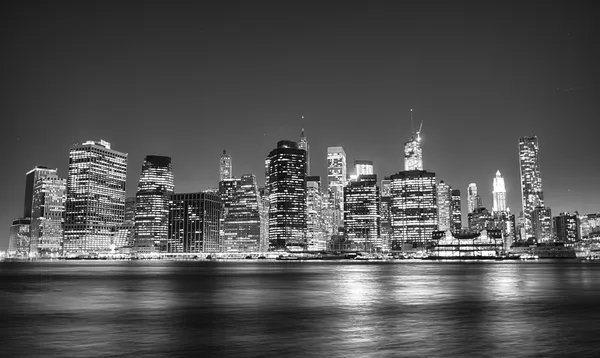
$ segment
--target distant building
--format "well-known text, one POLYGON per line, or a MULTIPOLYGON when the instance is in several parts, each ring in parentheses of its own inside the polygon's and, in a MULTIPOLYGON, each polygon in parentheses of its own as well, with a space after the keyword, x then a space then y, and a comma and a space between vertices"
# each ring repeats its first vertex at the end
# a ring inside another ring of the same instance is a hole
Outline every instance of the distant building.
POLYGON ((26 173, 25 197, 24 204, 24 211, 23 218, 31 218, 32 216, 33 196, 35 183, 40 179, 45 177, 57 175, 57 169, 52 169, 42 166, 37 166, 32 169, 26 173))
POLYGON ((231 179, 233 174, 232 173, 232 159, 230 155, 226 153, 226 149, 225 151, 224 149, 220 160, 220 181, 222 181, 226 179, 231 179))
POLYGON ((411 248, 424 248, 431 242, 432 232, 437 230, 438 222, 437 210, 436 179, 435 173, 426 171, 415 170, 400 172, 391 176, 391 217, 393 234, 392 251, 398 251, 411 248))
POLYGON ((391 249, 392 237, 391 214, 391 180, 387 178, 381 181, 380 194, 380 217, 381 215, 380 233, 382 244, 382 251, 387 252, 391 249))
POLYGON ((106 252, 110 250, 116 228, 124 221, 126 175, 127 171, 127 154, 111 149, 111 144, 102 140, 100 142, 90 141, 75 145, 70 150, 69 173, 67 181, 67 196, 65 208, 65 222, 63 244, 64 253, 106 252))
POLYGON ((169 205, 170 196, 174 193, 174 178, 172 170, 171 157, 150 155, 145 157, 142 167, 140 178, 136 195, 135 214, 135 250, 140 253, 167 252, 169 205))
POLYGON ((169 204, 169 226, 167 246, 168 253, 187 253, 218 252, 220 248, 220 239, 219 235, 220 229, 221 203, 219 196, 215 194, 207 193, 177 193, 172 195, 169 204))
POLYGON ((533 218, 534 212, 538 207, 544 207, 544 202, 542 186, 542 182, 539 159, 539 148, 538 139, 535 135, 531 137, 521 137, 519 140, 519 156, 522 202, 524 218, 523 226, 526 237, 521 239, 526 240, 531 236, 536 235, 534 228, 533 218))
POLYGON ((437 197, 438 219, 438 231, 446 231, 452 229, 452 209, 451 211, 452 203, 452 195, 451 197, 452 188, 441 180, 437 187, 437 197))
POLYGON ((553 237, 552 232, 552 222, 551 209, 548 207, 539 206, 534 209, 532 217, 533 230, 535 238, 540 242, 547 242, 551 241, 553 237))
POLYGON ((347 183, 347 177, 346 154, 342 147, 328 147, 327 150, 328 182, 328 188, 331 216, 331 226, 334 234, 338 234, 339 229, 343 224, 343 212, 344 208, 343 197, 344 188, 347 183))
POLYGON ((302 127, 302 129, 299 143, 298 148, 306 151, 306 176, 310 176, 310 158, 309 145, 307 141, 307 139, 305 135, 304 127, 302 127))
POLYGON ((450 231, 443 232, 439 231, 434 233, 434 237, 437 243, 432 251, 432 255, 441 258, 469 258, 474 257, 489 258, 493 258, 503 250, 504 246, 504 241, 500 230, 484 230, 477 233, 452 234, 450 231))
POLYGON ((355 170, 355 174, 357 177, 363 175, 373 175, 374 173, 374 168, 373 161, 367 160, 355 160, 354 163, 355 170))
POLYGON ((255 175, 251 174, 246 174, 240 179, 229 179, 220 182, 220 193, 223 210, 222 229, 222 251, 227 252, 255 252, 261 250, 261 237, 260 198, 255 175))
POLYGON ((358 177, 356 181, 350 182, 344 189, 344 228, 347 239, 355 245, 356 249, 366 251, 382 250, 382 244, 380 236, 380 205, 379 188, 377 185, 377 175, 364 175, 358 177))
POLYGON ((482 231, 496 228, 496 224, 493 216, 485 207, 481 207, 476 209, 472 212, 468 214, 468 227, 471 232, 477 233, 482 231))
POLYGON ((33 203, 31 223, 31 229, 30 254, 40 256, 57 256, 61 254, 62 250, 62 246, 66 191, 66 181, 55 174, 51 174, 37 180, 34 185, 33 196, 33 203))
POLYGON ((259 204, 260 222, 260 251, 267 251, 269 246, 269 211, 270 207, 269 196, 268 191, 264 188, 260 188, 259 191, 260 200, 259 204))
POLYGON ((11 228, 10 226, 9 241, 9 247, 8 251, 10 256, 23 257, 21 258, 29 257, 30 253, 30 242, 31 234, 30 236, 31 220, 28 218, 22 218, 13 221, 11 228))
POLYGON ((561 242, 570 243, 574 243, 580 241, 580 221, 577 215, 563 212, 553 218, 553 224, 556 234, 556 239, 561 242))
POLYGON ((269 193, 270 208, 269 213, 269 239, 271 248, 287 248, 291 250, 302 250, 306 245, 306 151, 298 148, 297 143, 292 141, 279 141, 276 148, 271 151, 266 160, 267 166, 267 189, 269 193))
POLYGON ((579 216, 580 224, 580 236, 582 240, 587 240, 591 236, 600 236, 600 213, 590 213, 579 216))
POLYGON ((460 190, 456 189, 451 191, 451 218, 452 216, 451 230, 453 234, 459 233, 462 229, 462 212, 461 197, 460 190))
POLYGON ((499 212, 503 212, 507 211, 506 198, 506 190, 504 180, 499 170, 498 170, 493 180, 493 207, 492 212, 494 213, 499 212))
POLYGON ((326 236, 325 219, 323 214, 324 206, 324 199, 321 188, 321 180, 319 176, 310 176, 306 178, 307 186, 307 247, 309 251, 321 251, 326 249, 326 236))
POLYGON ((468 209, 468 213, 472 213, 473 212, 477 209, 483 206, 481 198, 478 192, 476 183, 470 183, 468 186, 467 191, 468 209))

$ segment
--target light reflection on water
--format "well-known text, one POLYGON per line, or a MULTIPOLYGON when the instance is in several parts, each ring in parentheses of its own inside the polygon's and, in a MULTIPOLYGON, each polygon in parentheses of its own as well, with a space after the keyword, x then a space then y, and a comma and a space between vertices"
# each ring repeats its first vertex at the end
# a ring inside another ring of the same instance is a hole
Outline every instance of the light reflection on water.
POLYGON ((251 262, 75 262, 0 263, 0 315, 3 356, 53 356, 57 357, 100 356, 196 356, 201 353, 207 356, 374 356, 532 356, 594 355, 594 349, 600 349, 600 336, 597 328, 600 321, 600 265, 573 261, 550 261, 534 263, 427 263, 251 262))

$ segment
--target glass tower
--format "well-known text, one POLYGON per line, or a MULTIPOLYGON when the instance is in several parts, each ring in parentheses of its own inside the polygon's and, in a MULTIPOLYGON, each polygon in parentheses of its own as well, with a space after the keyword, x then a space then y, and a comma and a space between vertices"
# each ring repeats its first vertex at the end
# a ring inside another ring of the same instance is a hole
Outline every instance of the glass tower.
POLYGON ((481 198, 478 192, 476 183, 470 183, 468 186, 467 190, 468 212, 468 213, 472 213, 473 212, 477 209, 483 206, 481 198))
POLYGON ((505 186, 504 179, 501 175, 500 171, 498 170, 493 180, 493 207, 492 212, 494 213, 499 212, 503 212, 507 211, 506 198, 506 191, 505 186))
POLYGON ((66 194, 66 181, 54 174, 36 180, 34 185, 33 196, 33 203, 31 223, 31 243, 30 252, 35 255, 43 256, 56 256, 60 255, 62 248, 63 229, 66 194))
POLYGON ((526 236, 524 240, 534 235, 533 222, 533 213, 537 207, 544 207, 544 203, 542 187, 542 183, 539 160, 539 150, 538 139, 535 135, 531 137, 521 137, 519 140, 519 156, 520 172, 522 203, 522 207, 524 219, 523 225, 526 236))
POLYGON ((70 150, 69 172, 67 182, 67 196, 65 208, 65 223, 63 243, 64 253, 80 253, 104 251, 110 250, 115 230, 124 221, 125 192, 127 168, 127 154, 113 150, 108 142, 102 140, 99 142, 89 141, 73 146, 70 150))
POLYGON ((462 214, 461 195, 460 190, 456 189, 451 190, 451 212, 452 218, 451 229, 454 234, 459 233, 462 229, 462 214))
POLYGON ((373 161, 367 160, 356 160, 354 161, 355 173, 357 177, 361 175, 373 175, 374 173, 374 168, 373 161))
POLYGON ((23 218, 31 218, 32 214, 33 197, 34 187, 36 182, 40 179, 49 176, 57 174, 57 169, 52 169, 42 166, 37 166, 33 168, 33 169, 26 173, 25 199, 24 206, 24 211, 23 218))
POLYGON ((309 176, 307 179, 307 247, 309 251, 321 251, 326 249, 326 238, 325 221, 323 212, 324 208, 323 197, 321 189, 321 180, 319 176, 309 176))
POLYGON ((223 207, 222 244, 224 252, 252 252, 261 251, 260 242, 261 224, 259 207, 260 203, 260 198, 255 175, 251 174, 247 174, 238 179, 231 179, 220 182, 220 186, 219 190, 223 207))
POLYGON ((382 244, 380 234, 380 224, 381 220, 380 211, 380 197, 379 188, 377 185, 377 175, 364 175, 358 177, 356 181, 350 182, 344 189, 344 228, 347 239, 358 249, 364 251, 382 250, 382 244))
POLYGON ((343 212, 344 208, 343 199, 343 189, 347 183, 347 174, 346 153, 342 147, 327 147, 328 187, 331 215, 331 221, 332 232, 335 236, 338 232, 339 227, 343 225, 343 212))
POLYGON ((136 251, 141 253, 162 252, 166 252, 167 245, 169 205, 170 196, 174 191, 174 179, 170 157, 149 155, 145 157, 142 167, 136 196, 135 213, 134 245, 136 251))
POLYGON ((451 229, 452 215, 451 207, 452 205, 451 187, 443 182, 445 181, 440 181, 437 187, 437 196, 438 218, 438 231, 447 231, 451 229))
POLYGON ((225 151, 224 149, 220 160, 220 181, 222 181, 226 179, 231 179, 232 177, 232 159, 230 155, 226 153, 226 149, 225 151))

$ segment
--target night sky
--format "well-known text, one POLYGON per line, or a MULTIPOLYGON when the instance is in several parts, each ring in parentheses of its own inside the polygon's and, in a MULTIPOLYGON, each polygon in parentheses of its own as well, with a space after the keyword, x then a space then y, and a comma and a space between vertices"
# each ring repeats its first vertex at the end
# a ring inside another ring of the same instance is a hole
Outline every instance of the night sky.
POLYGON ((326 178, 326 147, 342 145, 347 152, 349 169, 354 159, 371 159, 380 178, 403 169, 403 144, 410 136, 409 110, 413 107, 416 124, 423 120, 422 140, 424 167, 465 195, 468 182, 478 183, 484 206, 491 208, 492 179, 497 169, 505 176, 509 206, 514 213, 521 211, 517 149, 519 136, 538 135, 545 198, 555 216, 561 211, 600 212, 600 165, 598 144, 600 115, 599 64, 597 13, 593 2, 497 3, 404 1, 392 6, 339 2, 201 2, 196 4, 99 2, 62 1, 51 4, 17 0, 0 8, 2 52, 1 155, 0 218, 0 247, 7 245, 10 222, 22 215, 26 172, 37 164, 55 168, 66 178, 69 148, 73 143, 104 139, 117 150, 129 153, 127 196, 134 196, 144 155, 155 154, 172 156, 177 192, 198 191, 217 186, 220 154, 224 148, 232 155, 234 176, 255 172, 262 187, 264 183, 264 158, 280 139, 298 140, 304 115, 313 174, 326 178))

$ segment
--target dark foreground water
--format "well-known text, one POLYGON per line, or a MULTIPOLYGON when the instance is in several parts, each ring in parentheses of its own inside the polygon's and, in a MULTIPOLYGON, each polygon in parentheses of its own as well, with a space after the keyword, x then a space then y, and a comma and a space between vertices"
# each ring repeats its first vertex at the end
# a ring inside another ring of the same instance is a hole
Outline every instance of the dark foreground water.
POLYGON ((61 357, 247 356, 252 357, 314 356, 333 357, 448 356, 600 356, 600 264, 575 261, 456 263, 225 262, 64 262, 0 263, 0 357, 54 356, 61 357))

